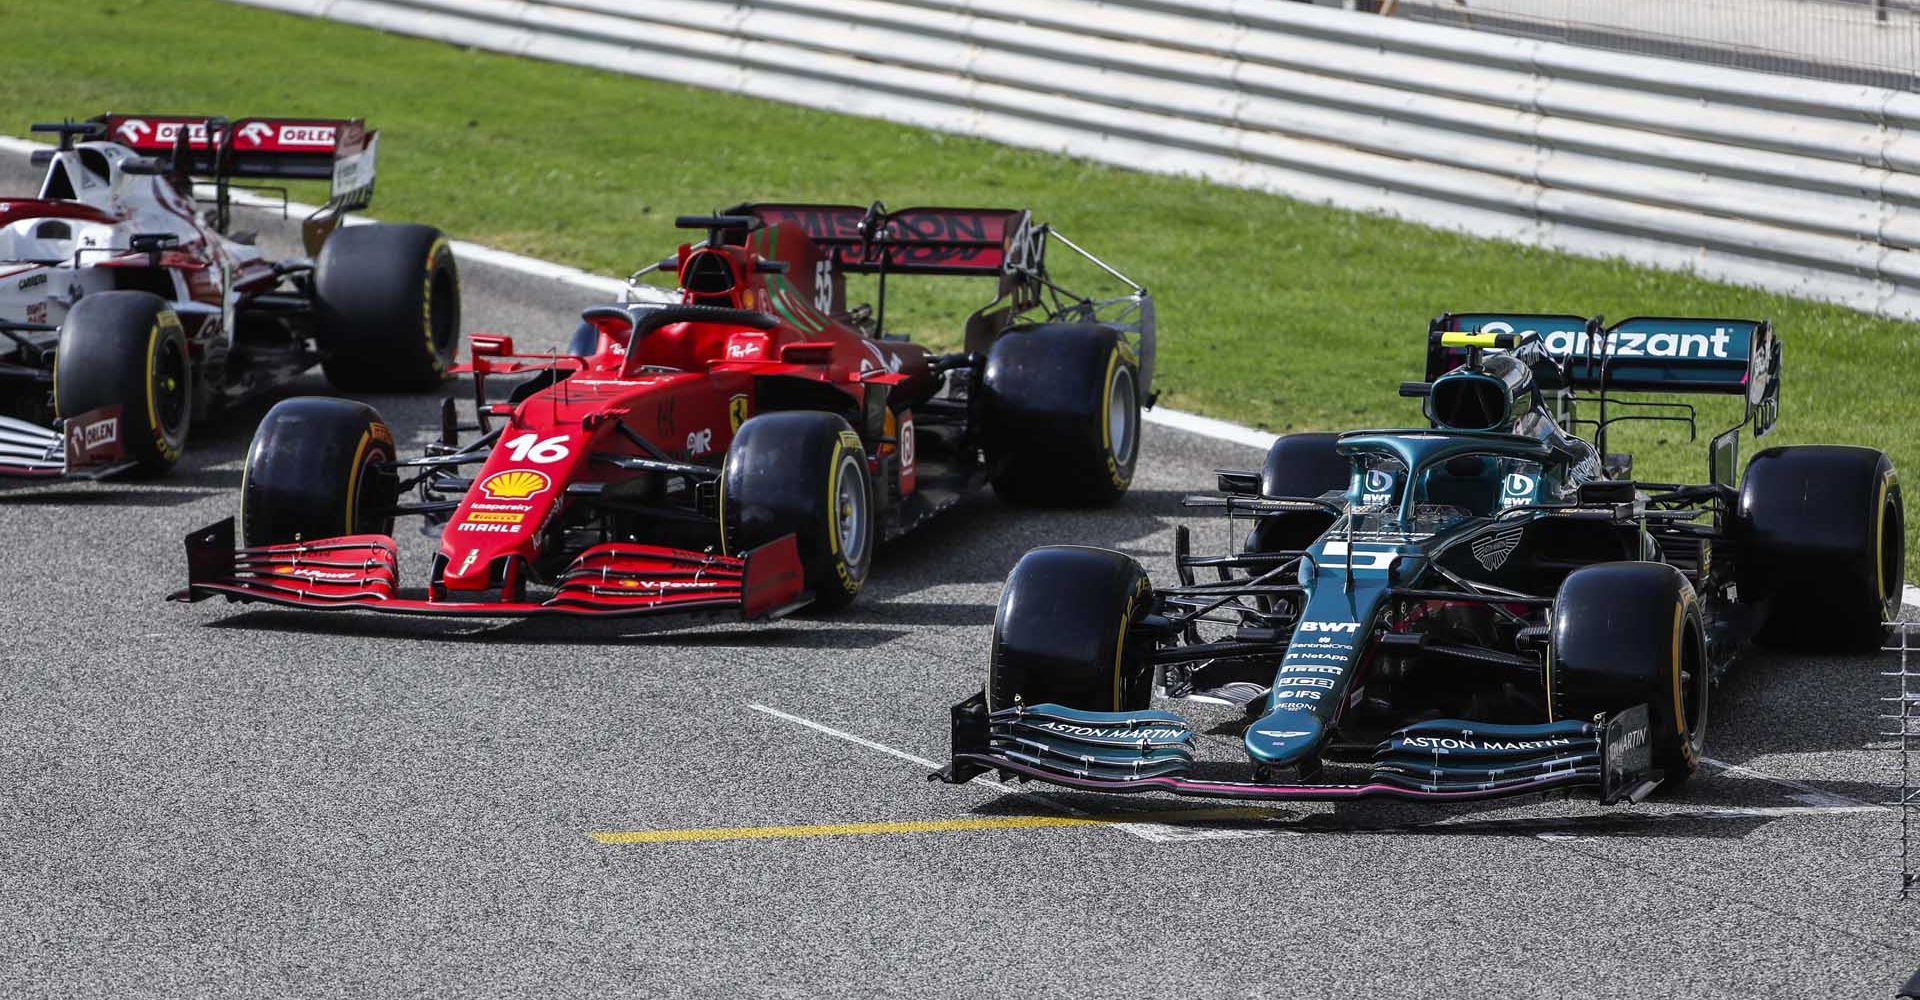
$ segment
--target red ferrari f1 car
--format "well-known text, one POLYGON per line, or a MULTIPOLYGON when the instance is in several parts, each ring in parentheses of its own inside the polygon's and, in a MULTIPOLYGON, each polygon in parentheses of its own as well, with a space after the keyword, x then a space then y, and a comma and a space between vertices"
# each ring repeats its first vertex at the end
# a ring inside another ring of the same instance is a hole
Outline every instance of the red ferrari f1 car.
POLYGON ((461 444, 452 399, 444 404, 441 439, 421 458, 398 460, 389 428, 370 406, 338 399, 292 398, 268 413, 246 459, 239 532, 231 518, 187 537, 191 584, 176 599, 226 598, 312 608, 487 616, 717 611, 772 618, 805 605, 845 606, 863 587, 876 543, 898 537, 984 483, 1018 503, 1091 505, 1114 501, 1131 484, 1143 404, 1149 405, 1155 335, 1151 298, 1144 289, 1019 210, 917 208, 894 212, 873 206, 755 204, 677 222, 708 235, 650 268, 677 268, 679 300, 590 308, 565 354, 520 354, 507 336, 475 334, 470 365, 480 438, 461 444), (887 275, 995 276, 999 294, 966 321, 964 351, 937 355, 883 329, 887 275), (401 589, 391 525, 397 514, 421 514, 442 529, 424 593, 401 589), (1127 286, 1123 294, 1101 301, 1069 293, 1050 278, 1043 253, 1057 241, 1127 286), (878 308, 847 308, 845 274, 876 275, 878 308), (524 377, 504 401, 488 395, 504 376, 524 377))
POLYGON ((438 230, 423 225, 381 224, 336 228, 344 214, 371 202, 378 135, 356 120, 107 115, 32 128, 59 136, 60 146, 33 154, 48 169, 37 197, 0 198, 0 476, 97 478, 126 471, 150 475, 166 472, 182 453, 192 423, 320 364, 333 384, 351 390, 434 389, 444 380, 458 340, 458 280, 451 249, 438 230), (230 231, 230 188, 249 180, 331 180, 331 198, 302 228, 309 258, 271 260, 255 247, 252 234, 230 231), (214 195, 204 207, 195 199, 195 181, 212 181, 214 195))

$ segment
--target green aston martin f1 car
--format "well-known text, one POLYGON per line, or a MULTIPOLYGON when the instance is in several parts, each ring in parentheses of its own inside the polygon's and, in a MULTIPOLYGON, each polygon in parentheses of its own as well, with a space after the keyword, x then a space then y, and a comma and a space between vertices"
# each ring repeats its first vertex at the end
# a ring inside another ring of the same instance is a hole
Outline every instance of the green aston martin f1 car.
POLYGON ((1904 513, 1895 468, 1881 451, 1842 445, 1762 449, 1736 481, 1741 431, 1764 436, 1779 416, 1781 346, 1765 321, 1640 317, 1616 323, 1554 315, 1446 314, 1431 324, 1425 380, 1401 385, 1401 395, 1422 400, 1428 427, 1280 437, 1259 472, 1220 472, 1217 492, 1187 500, 1251 523, 1237 552, 1191 556, 1184 527, 1176 540, 1177 586, 1155 587, 1135 560, 1111 550, 1062 546, 1029 551, 1010 574, 997 609, 987 689, 953 710, 954 760, 938 776, 955 783, 989 771, 1091 790, 1266 799, 1479 798, 1569 786, 1597 786, 1608 802, 1684 781, 1702 759, 1712 683, 1753 639, 1829 651, 1874 648, 1902 595, 1904 513), (1621 400, 1618 393, 1728 393, 1743 401, 1743 419, 1710 441, 1706 484, 1635 481, 1630 455, 1607 453, 1608 430, 1627 419, 1695 420, 1687 402, 1621 400), (1251 766, 1195 762, 1193 730, 1179 715, 1149 709, 1157 675, 1164 696, 1245 707, 1250 718, 1242 737, 1251 766), (1326 762, 1360 764, 1355 777, 1336 778, 1326 762))

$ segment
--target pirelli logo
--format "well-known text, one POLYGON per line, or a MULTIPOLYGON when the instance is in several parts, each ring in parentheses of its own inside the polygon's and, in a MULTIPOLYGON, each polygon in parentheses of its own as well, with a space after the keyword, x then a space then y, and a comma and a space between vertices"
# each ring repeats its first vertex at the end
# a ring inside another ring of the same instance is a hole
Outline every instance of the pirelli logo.
POLYGON ((470 511, 465 520, 470 523, 516 524, 522 523, 524 515, 520 513, 500 512, 470 511))

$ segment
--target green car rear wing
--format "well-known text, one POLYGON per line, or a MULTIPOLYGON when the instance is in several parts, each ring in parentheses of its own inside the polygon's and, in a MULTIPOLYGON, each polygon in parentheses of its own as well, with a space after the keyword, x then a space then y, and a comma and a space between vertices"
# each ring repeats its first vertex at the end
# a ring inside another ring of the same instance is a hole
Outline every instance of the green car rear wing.
MULTIPOLYGON (((1682 419, 1692 424, 1692 407, 1678 404, 1690 414, 1684 418, 1652 416, 1634 412, 1608 417, 1609 392, 1738 394, 1746 400, 1742 421, 1712 439, 1710 471, 1714 482, 1730 483, 1736 470, 1738 432, 1751 423, 1755 438, 1765 435, 1778 419, 1782 350, 1769 321, 1686 317, 1634 317, 1606 326, 1602 319, 1555 314, 1445 313, 1430 323, 1426 363, 1428 381, 1467 362, 1471 349, 1496 350, 1490 335, 1533 332, 1537 337, 1541 386, 1597 395, 1601 416, 1594 424, 1596 443, 1604 452, 1607 425, 1625 419, 1682 419), (1461 337, 1445 338, 1447 333, 1488 335, 1487 344, 1460 344, 1461 337)), ((1673 406, 1677 405, 1615 400, 1614 406, 1673 406)))

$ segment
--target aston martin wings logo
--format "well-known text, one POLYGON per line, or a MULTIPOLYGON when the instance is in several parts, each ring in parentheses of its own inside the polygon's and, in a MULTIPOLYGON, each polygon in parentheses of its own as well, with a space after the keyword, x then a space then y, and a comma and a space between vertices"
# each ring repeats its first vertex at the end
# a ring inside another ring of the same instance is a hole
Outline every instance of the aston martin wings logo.
POLYGON ((1521 525, 1480 535, 1471 542, 1472 553, 1486 570, 1494 570, 1503 566, 1524 534, 1525 526, 1521 525))

